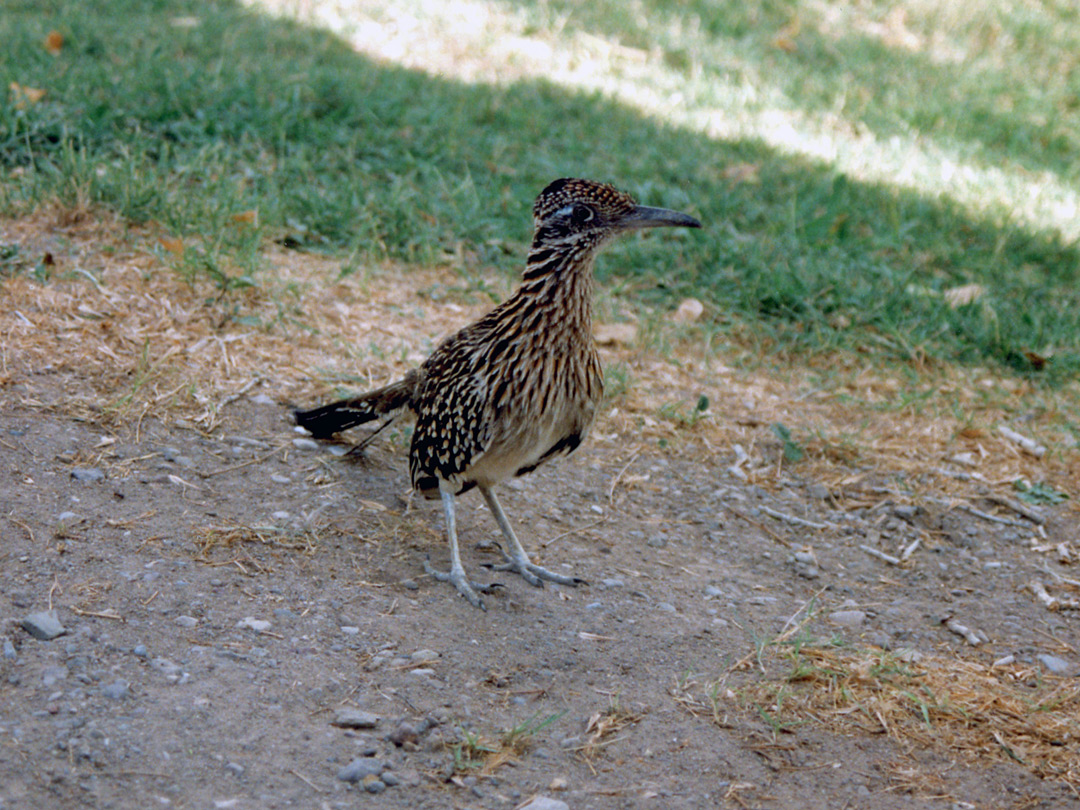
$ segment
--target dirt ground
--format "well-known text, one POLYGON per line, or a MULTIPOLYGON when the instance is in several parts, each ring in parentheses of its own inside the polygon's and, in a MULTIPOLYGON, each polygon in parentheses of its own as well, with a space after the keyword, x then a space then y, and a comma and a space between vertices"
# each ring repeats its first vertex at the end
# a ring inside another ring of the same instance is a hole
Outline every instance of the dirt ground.
MULTIPOLYGON (((497 528, 477 494, 461 496, 458 517, 466 567, 479 581, 501 583, 482 613, 422 573, 423 556, 446 567, 439 505, 409 498, 405 436, 382 437, 360 457, 294 432, 289 405, 316 401, 321 386, 302 368, 282 382, 250 369, 312 362, 283 352, 282 339, 345 368, 360 362, 337 342, 344 324, 375 323, 370 341, 387 345, 386 368, 408 366, 447 322, 463 323, 484 305, 429 296, 406 301, 386 278, 310 293, 312 303, 339 318, 316 339, 255 330, 210 352, 198 337, 223 330, 190 315, 202 297, 178 284, 162 291, 144 270, 157 259, 116 235, 83 228, 46 236, 38 223, 7 223, 1 241, 93 276, 46 283, 2 278, 3 382, 0 399, 0 808, 238 808, 574 808, 1070 808, 1080 803, 1080 623, 1075 604, 1077 511, 1070 505, 1024 507, 998 479, 944 462, 935 440, 913 441, 926 451, 893 456, 825 453, 787 464, 771 418, 746 416, 782 407, 794 434, 831 408, 837 421, 852 415, 797 392, 766 407, 765 382, 728 371, 700 382, 711 403, 707 420, 668 420, 628 392, 615 402, 579 453, 502 488, 502 503, 537 562, 581 576, 589 585, 535 589, 515 576, 491 571, 497 528), (122 330, 160 307, 178 345, 165 373, 122 330), (65 632, 45 641, 26 630, 28 617, 52 609, 65 632)), ((620 355, 615 347, 605 360, 629 362, 644 397, 701 373, 692 361, 669 367, 646 352, 620 355)), ((935 429, 916 416, 891 422, 900 435, 935 429)), ((1009 468, 1028 472, 1041 462, 1016 454, 1009 468)))

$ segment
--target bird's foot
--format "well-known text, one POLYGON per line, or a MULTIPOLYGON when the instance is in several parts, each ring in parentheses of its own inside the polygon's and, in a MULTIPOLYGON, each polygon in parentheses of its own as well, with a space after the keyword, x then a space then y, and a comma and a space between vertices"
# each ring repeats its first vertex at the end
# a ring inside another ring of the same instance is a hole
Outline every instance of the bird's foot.
POLYGON ((498 583, 485 584, 468 581, 463 569, 452 569, 448 572, 439 571, 431 566, 429 558, 425 557, 423 564, 424 571, 430 576, 439 581, 452 583, 456 589, 472 606, 486 611, 486 607, 476 591, 484 593, 492 593, 498 588, 503 587, 498 583))
POLYGON ((543 580, 548 580, 556 583, 573 587, 582 584, 588 584, 585 580, 552 572, 530 561, 526 555, 520 557, 509 555, 503 552, 506 562, 501 564, 490 566, 493 571, 512 571, 517 573, 530 584, 537 587, 543 587, 543 580))

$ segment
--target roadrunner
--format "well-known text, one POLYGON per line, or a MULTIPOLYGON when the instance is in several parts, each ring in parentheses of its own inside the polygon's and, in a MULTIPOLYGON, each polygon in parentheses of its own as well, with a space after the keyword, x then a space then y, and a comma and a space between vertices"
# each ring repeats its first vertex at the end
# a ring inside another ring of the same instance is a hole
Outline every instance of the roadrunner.
POLYGON ((410 473, 414 489, 429 498, 442 498, 451 558, 450 572, 435 571, 425 560, 424 571, 441 581, 449 581, 474 607, 485 607, 476 592, 490 589, 468 581, 460 557, 455 518, 455 496, 477 486, 508 544, 504 563, 493 568, 514 571, 535 587, 545 579, 572 587, 584 581, 553 572, 532 562, 513 531, 493 488, 499 482, 531 471, 544 462, 576 450, 593 422, 603 391, 602 369, 592 334, 592 265, 597 250, 616 235, 638 229, 662 226, 702 227, 694 217, 674 211, 637 205, 633 198, 609 185, 582 179, 559 179, 540 193, 533 207, 535 230, 521 286, 508 300, 441 343, 421 366, 408 372, 404 378, 372 392, 295 414, 297 423, 319 439, 380 417, 390 420, 409 412, 417 418, 410 449, 410 473))

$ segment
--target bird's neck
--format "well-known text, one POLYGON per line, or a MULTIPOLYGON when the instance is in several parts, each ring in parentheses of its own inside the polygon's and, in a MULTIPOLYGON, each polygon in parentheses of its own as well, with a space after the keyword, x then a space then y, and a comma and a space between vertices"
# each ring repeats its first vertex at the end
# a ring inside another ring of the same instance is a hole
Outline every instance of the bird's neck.
POLYGON ((588 335, 591 342, 592 324, 593 273, 594 252, 590 250, 557 250, 543 246, 534 246, 530 252, 521 287, 517 294, 527 301, 538 311, 547 313, 545 328, 556 333, 588 335))

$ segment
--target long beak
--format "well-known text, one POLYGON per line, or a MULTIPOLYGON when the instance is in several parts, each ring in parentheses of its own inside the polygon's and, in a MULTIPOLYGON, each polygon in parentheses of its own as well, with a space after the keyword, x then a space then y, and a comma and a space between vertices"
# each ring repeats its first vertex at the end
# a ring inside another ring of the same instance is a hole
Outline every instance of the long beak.
POLYGON ((620 229, 628 230, 655 227, 681 227, 702 228, 701 224, 696 218, 680 212, 667 209, 643 206, 637 206, 629 213, 620 219, 618 225, 620 229))

